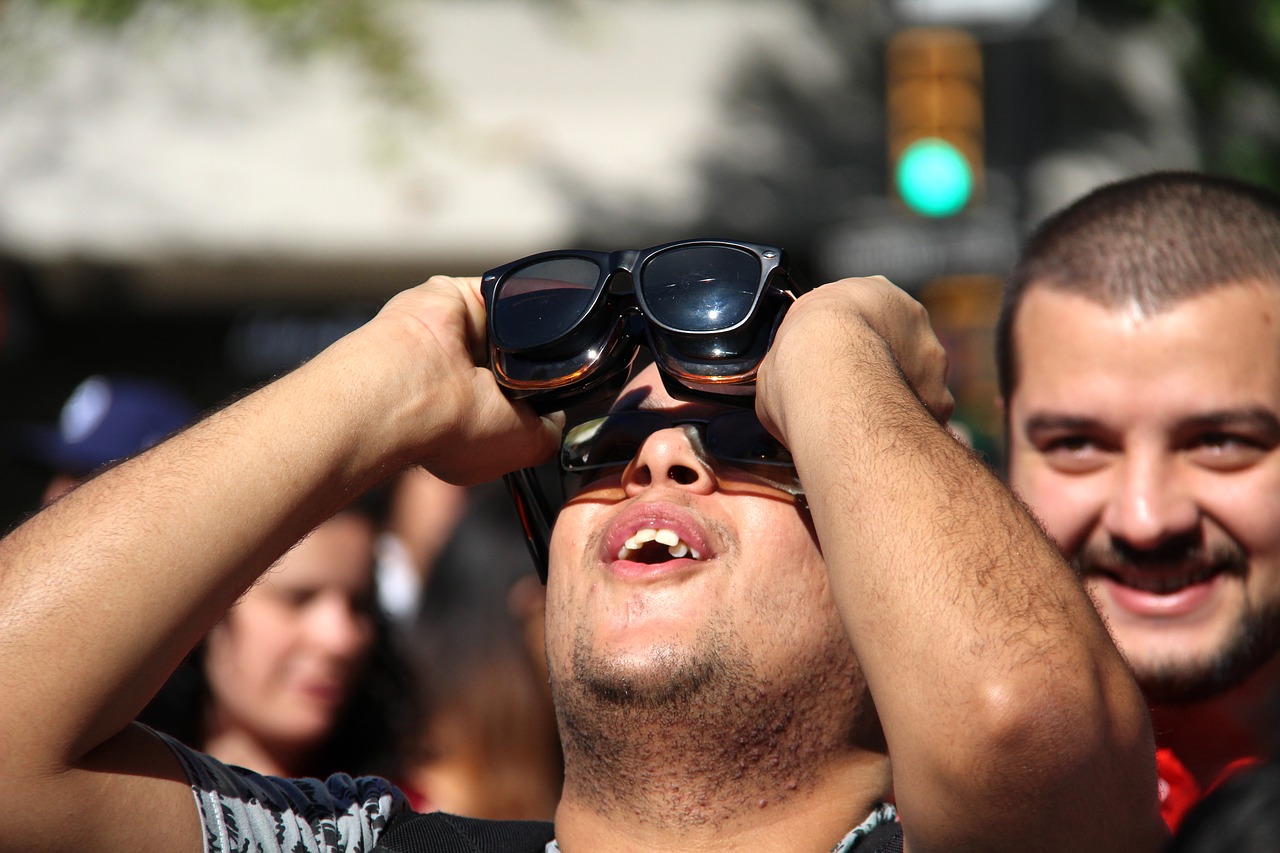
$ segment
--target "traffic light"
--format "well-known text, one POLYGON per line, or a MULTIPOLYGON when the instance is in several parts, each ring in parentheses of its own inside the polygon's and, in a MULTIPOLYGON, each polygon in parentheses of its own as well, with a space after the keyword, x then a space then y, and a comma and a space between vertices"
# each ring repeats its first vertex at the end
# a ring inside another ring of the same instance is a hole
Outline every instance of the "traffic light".
POLYGON ((912 211, 928 217, 944 217, 958 213, 982 192, 983 134, 982 59, 978 42, 966 31, 949 28, 911 28, 892 35, 886 49, 886 102, 890 177, 895 195, 912 211))

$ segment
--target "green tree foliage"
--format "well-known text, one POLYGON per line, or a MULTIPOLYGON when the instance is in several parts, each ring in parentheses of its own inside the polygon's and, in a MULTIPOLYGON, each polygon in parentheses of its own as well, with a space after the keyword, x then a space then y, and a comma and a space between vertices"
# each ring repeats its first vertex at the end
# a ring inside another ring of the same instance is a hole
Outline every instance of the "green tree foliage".
POLYGON ((1198 45, 1186 61, 1183 71, 1186 88, 1198 110, 1202 149, 1206 168, 1280 189, 1280 0, 1089 0, 1082 4, 1101 20, 1131 22, 1165 14, 1183 15, 1200 36, 1198 45))
MULTIPOLYGON (((38 6, 70 13, 87 24, 109 28, 122 26, 151 4, 187 9, 192 15, 239 12, 258 25, 275 46, 299 60, 323 50, 348 57, 363 74, 375 93, 401 106, 424 106, 429 100, 429 83, 413 63, 413 47, 396 26, 393 15, 399 4, 378 0, 27 0, 38 6)), ((0 0, 0 13, 7 3, 16 0, 0 0)))

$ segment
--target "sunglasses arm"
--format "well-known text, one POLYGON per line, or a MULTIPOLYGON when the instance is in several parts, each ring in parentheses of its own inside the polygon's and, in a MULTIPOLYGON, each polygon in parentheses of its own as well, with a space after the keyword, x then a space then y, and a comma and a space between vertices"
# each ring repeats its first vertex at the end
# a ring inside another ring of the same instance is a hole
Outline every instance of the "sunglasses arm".
POLYGON ((505 475, 503 479, 510 493, 526 539, 526 543, 540 579, 545 586, 547 581, 549 560, 549 544, 554 515, 546 499, 544 491, 538 482, 536 469, 522 469, 505 475))

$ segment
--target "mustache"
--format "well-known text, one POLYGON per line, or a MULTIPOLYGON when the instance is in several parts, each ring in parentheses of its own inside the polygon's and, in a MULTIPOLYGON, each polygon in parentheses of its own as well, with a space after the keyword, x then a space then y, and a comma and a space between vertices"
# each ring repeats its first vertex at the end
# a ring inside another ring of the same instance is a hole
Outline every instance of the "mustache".
POLYGON ((1167 540, 1152 548, 1137 548, 1121 541, 1111 541, 1104 544, 1086 544, 1069 561, 1080 576, 1103 574, 1120 567, 1129 567, 1137 569, 1175 566, 1229 573, 1241 576, 1245 575, 1248 567, 1248 554, 1242 545, 1233 539, 1206 544, 1199 538, 1188 537, 1167 540))

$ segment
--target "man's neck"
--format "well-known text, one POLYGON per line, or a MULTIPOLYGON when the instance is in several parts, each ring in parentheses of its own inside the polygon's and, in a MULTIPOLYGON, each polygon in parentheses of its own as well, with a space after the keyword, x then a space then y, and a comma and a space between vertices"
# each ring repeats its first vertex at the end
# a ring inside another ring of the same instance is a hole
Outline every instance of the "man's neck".
POLYGON ((715 849, 829 851, 852 827, 863 821, 872 808, 889 797, 892 786, 887 753, 876 717, 854 710, 866 705, 851 695, 821 704, 792 693, 777 696, 764 689, 750 702, 685 702, 680 708, 595 704, 582 715, 562 705, 561 732, 565 753, 565 785, 556 817, 557 836, 565 853, 595 850, 688 850, 715 849))
POLYGON ((1275 752, 1280 743, 1280 732, 1275 731, 1276 716, 1280 709, 1280 655, 1276 655, 1240 685, 1203 701, 1184 705, 1155 705, 1152 709, 1154 732, 1158 747, 1170 748, 1203 790, 1212 785, 1231 764, 1240 759, 1264 756, 1275 752))
POLYGON ((801 788, 792 788, 782 779, 770 791, 760 790, 757 797, 740 790, 740 796, 730 799, 723 790, 712 792, 675 781, 673 777, 653 779, 628 802, 599 802, 599 788, 580 785, 570 772, 555 818, 557 840, 563 853, 600 850, 630 853, 725 850, 758 851, 786 850, 801 853, 827 853, 855 826, 886 798, 891 782, 886 755, 863 752, 833 763, 822 776, 801 788))

